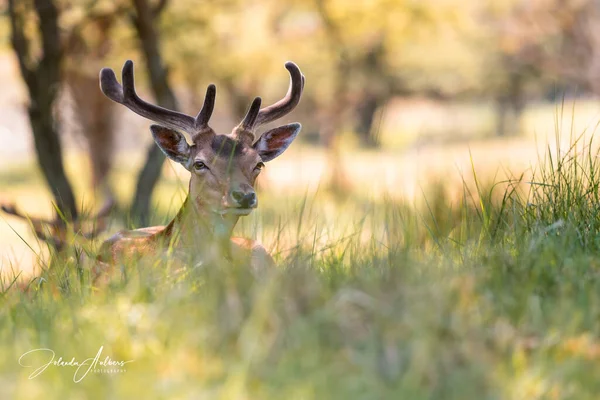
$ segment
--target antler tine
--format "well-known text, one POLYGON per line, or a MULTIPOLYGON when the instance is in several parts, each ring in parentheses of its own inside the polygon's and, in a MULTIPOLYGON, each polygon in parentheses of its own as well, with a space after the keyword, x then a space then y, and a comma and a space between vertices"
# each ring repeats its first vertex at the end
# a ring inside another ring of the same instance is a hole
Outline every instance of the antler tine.
POLYGON ((299 68, 295 63, 289 61, 285 63, 285 68, 289 71, 290 77, 290 83, 288 91, 284 98, 273 104, 260 110, 256 120, 255 127, 265 124, 280 118, 292 111, 296 107, 300 100, 303 91, 305 79, 299 68))
POLYGON ((109 197, 103 204, 100 209, 96 214, 95 216, 91 216, 85 219, 89 220, 102 219, 107 217, 113 209, 115 207, 116 203, 115 199, 111 197, 109 197))
POLYGON ((208 123, 212 115, 214 108, 216 96, 216 87, 214 84, 210 84, 207 88, 203 106, 201 110, 195 119, 195 129, 198 131, 208 128, 208 123))
POLYGON ((250 142, 254 142, 254 129, 259 112, 262 101, 260 97, 256 97, 253 101, 246 115, 242 121, 233 131, 233 135, 238 137, 238 139, 250 142))
POLYGON ((107 219, 105 214, 104 216, 94 219, 94 223, 90 229, 84 232, 80 227, 77 233, 87 239, 93 239, 105 231, 107 227, 107 219))
POLYGON ((56 236, 51 236, 47 234, 41 230, 38 230, 35 226, 34 228, 34 232, 36 236, 37 237, 44 242, 49 243, 51 247, 52 247, 57 251, 61 251, 61 249, 65 246, 65 242, 63 239, 56 236))
POLYGON ((86 232, 78 232, 87 239, 93 239, 106 230, 107 226, 106 220, 110 213, 116 205, 116 201, 110 196, 104 203, 98 212, 93 216, 88 217, 86 220, 95 222, 91 229, 86 232))
POLYGON ((262 101, 260 97, 256 97, 253 101, 246 115, 242 121, 239 126, 242 130, 252 131, 256 123, 257 118, 259 114, 261 103, 262 101))
POLYGON ((57 232, 62 229, 65 229, 65 224, 61 219, 51 220, 47 220, 39 218, 31 217, 19 211, 18 210, 15 204, 2 204, 0 207, 5 213, 29 221, 36 236, 41 240, 50 244, 53 248, 60 249, 65 244, 60 238, 49 235, 45 232, 44 226, 52 232, 57 232))
MULTIPOLYGON (((36 226, 47 225, 55 226, 60 224, 55 220, 47 220, 39 218, 31 217, 23 213, 18 210, 15 204, 0 204, 0 209, 6 213, 25 220, 31 221, 32 224, 36 226)), ((63 222, 62 220, 59 221, 63 222)))
MULTIPOLYGON (((29 221, 37 228, 45 225, 53 228, 57 228, 66 225, 66 222, 59 218, 52 220, 48 220, 30 216, 19 211, 16 205, 11 203, 12 204, 1 204, 0 209, 4 212, 15 217, 29 221)), ((96 214, 81 218, 72 222, 75 224, 80 223, 84 221, 105 219, 117 204, 113 198, 109 198, 102 206, 96 214)))
POLYGON ((100 72, 100 86, 103 93, 112 100, 125 106, 139 115, 173 129, 179 129, 191 134, 195 133, 195 128, 196 120, 191 116, 154 105, 142 100, 137 94, 135 90, 133 63, 131 60, 127 60, 124 65, 122 72, 122 77, 123 87, 118 82, 116 76, 113 70, 109 68, 103 68, 100 72))
MULTIPOLYGON (((64 247, 66 243, 65 240, 68 228, 66 223, 59 218, 52 220, 48 220, 32 217, 19 211, 15 204, 1 204, 0 209, 6 213, 25 220, 29 221, 36 236, 41 240, 48 243, 58 251, 64 247)), ((113 198, 109 198, 102 206, 100 210, 94 215, 73 221, 73 227, 75 234, 80 235, 88 239, 93 239, 105 230, 107 226, 106 220, 116 203, 113 198), (86 232, 82 232, 81 228, 85 221, 91 221, 95 222, 92 228, 86 232)))

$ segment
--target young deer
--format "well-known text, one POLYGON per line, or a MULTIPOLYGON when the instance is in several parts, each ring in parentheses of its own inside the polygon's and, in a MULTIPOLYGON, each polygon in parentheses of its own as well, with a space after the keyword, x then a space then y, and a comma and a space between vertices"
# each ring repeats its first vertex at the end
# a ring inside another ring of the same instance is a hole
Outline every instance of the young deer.
POLYGON ((215 105, 216 87, 212 84, 208 86, 202 109, 196 118, 147 103, 135 94, 133 61, 126 61, 122 73, 122 86, 118 83, 113 69, 104 68, 100 73, 100 83, 103 93, 112 100, 125 106, 136 113, 159 124, 150 127, 154 140, 168 158, 183 165, 190 172, 189 193, 177 215, 168 225, 151 227, 119 232, 107 240, 101 247, 99 259, 114 265, 124 257, 129 259, 155 253, 161 246, 170 245, 178 254, 198 256, 202 259, 215 261, 222 257, 237 259, 249 257, 252 267, 259 268, 273 263, 271 257, 261 245, 252 240, 230 237, 240 216, 248 215, 259 203, 253 186, 264 165, 284 152, 300 131, 301 126, 298 122, 268 130, 255 141, 255 133, 258 127, 282 117, 292 111, 299 102, 304 87, 304 77, 298 67, 290 61, 285 64, 291 78, 289 89, 285 97, 272 105, 261 109, 261 97, 255 98, 242 122, 228 135, 215 133, 208 124, 215 105), (191 146, 179 131, 185 132, 191 136, 191 146))

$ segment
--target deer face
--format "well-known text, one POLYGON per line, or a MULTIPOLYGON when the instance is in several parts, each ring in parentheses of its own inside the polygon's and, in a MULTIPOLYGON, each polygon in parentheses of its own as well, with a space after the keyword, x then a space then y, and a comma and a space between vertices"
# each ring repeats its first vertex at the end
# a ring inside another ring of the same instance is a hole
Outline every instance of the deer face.
POLYGON ((174 130, 157 125, 150 126, 155 142, 170 159, 183 165, 191 174, 189 185, 190 199, 194 201, 198 209, 220 214, 247 215, 258 205, 258 199, 254 189, 255 182, 265 163, 280 155, 291 143, 301 129, 300 124, 289 124, 266 132, 254 145, 243 138, 249 138, 249 135, 218 135, 211 132, 205 133, 196 138, 193 145, 189 145, 183 135, 174 130))
POLYGON ((223 214, 230 213, 242 215, 248 214, 258 203, 254 187, 255 182, 264 165, 259 155, 249 146, 244 143, 224 135, 213 135, 203 147, 201 143, 196 144, 197 151, 191 162, 190 197, 202 206, 215 212, 223 214))
POLYGON ((103 93, 112 100, 124 105, 136 113, 161 124, 150 126, 155 141, 168 158, 181 164, 191 173, 190 184, 190 197, 196 205, 198 210, 220 214, 246 215, 259 204, 254 188, 255 181, 265 163, 280 155, 290 145, 301 129, 300 124, 295 123, 268 130, 255 141, 255 131, 259 126, 282 117, 293 110, 300 100, 304 84, 304 77, 297 66, 291 62, 284 64, 290 75, 290 84, 286 97, 271 105, 261 109, 261 98, 255 98, 242 122, 228 135, 218 135, 208 125, 215 103, 216 87, 209 84, 202 109, 196 117, 165 109, 148 103, 138 97, 135 91, 133 63, 128 60, 123 67, 122 77, 123 85, 118 84, 114 71, 104 68, 100 74, 100 83, 103 93), (179 131, 188 133, 192 140, 191 146, 179 131))

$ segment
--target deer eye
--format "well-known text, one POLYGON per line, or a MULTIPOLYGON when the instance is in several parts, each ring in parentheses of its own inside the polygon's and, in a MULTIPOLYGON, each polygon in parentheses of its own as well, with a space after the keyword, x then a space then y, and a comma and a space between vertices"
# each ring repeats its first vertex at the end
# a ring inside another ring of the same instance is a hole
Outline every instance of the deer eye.
POLYGON ((195 161, 193 165, 194 169, 198 171, 206 169, 208 169, 208 168, 204 162, 200 161, 195 161))
POLYGON ((255 166, 254 171, 258 172, 262 170, 264 168, 265 164, 262 162, 260 162, 255 166))

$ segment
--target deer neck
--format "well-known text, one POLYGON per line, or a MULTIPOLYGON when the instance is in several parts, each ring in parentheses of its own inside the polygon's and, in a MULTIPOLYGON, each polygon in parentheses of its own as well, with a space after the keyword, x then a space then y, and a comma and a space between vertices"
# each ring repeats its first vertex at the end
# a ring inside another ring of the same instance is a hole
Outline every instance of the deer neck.
POLYGON ((208 247, 212 247, 219 244, 227 244, 228 246, 234 228, 240 216, 234 215, 221 215, 207 210, 194 201, 188 196, 176 216, 165 229, 165 233, 169 238, 178 247, 193 248, 200 249, 208 247))

